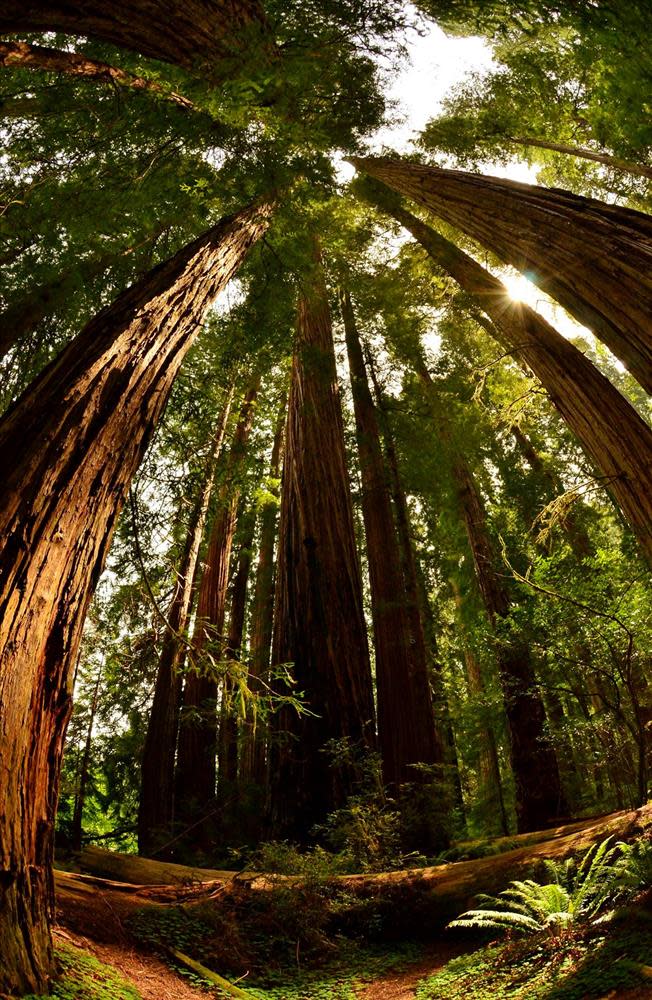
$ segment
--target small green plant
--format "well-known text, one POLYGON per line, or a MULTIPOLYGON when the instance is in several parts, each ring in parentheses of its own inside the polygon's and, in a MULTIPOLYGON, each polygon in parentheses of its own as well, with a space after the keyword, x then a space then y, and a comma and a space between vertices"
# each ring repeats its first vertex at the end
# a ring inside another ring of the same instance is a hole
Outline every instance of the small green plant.
POLYGON ((512 881, 507 889, 496 896, 483 895, 478 897, 481 905, 478 909, 467 911, 448 926, 495 930, 509 930, 522 933, 536 933, 547 930, 555 936, 570 925, 590 921, 613 898, 620 872, 621 846, 613 844, 612 837, 607 839, 589 849, 578 862, 574 857, 563 862, 545 861, 544 866, 548 881, 542 884, 532 879, 512 881))
POLYGON ((652 887, 652 838, 646 837, 637 840, 629 844, 621 841, 618 845, 622 855, 618 868, 619 884, 627 891, 637 892, 652 887))
POLYGON ((142 1000, 140 993, 117 972, 101 963, 88 953, 76 948, 61 947, 56 950, 56 959, 59 975, 53 985, 51 994, 47 997, 30 995, 23 1000, 142 1000))

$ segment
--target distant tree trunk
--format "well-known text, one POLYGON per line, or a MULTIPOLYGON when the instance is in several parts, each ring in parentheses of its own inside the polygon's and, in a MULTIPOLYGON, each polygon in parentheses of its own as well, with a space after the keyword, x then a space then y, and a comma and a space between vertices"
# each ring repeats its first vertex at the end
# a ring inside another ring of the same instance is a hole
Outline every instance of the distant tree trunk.
POLYGON ((510 758, 516 786, 517 823, 519 832, 540 829, 567 812, 554 751, 547 736, 545 708, 536 680, 527 641, 519 636, 501 634, 512 609, 511 599, 501 574, 488 527, 486 513, 475 479, 467 462, 454 445, 431 378, 423 358, 418 357, 415 366, 431 406, 434 420, 439 435, 450 454, 451 472, 460 512, 466 531, 479 589, 487 616, 496 635, 495 650, 510 735, 510 758))
POLYGON ((416 629, 411 630, 399 547, 382 453, 378 423, 370 390, 350 296, 347 290, 342 290, 340 297, 351 379, 362 484, 362 509, 365 528, 375 652, 379 746, 382 760, 384 782, 396 790, 403 783, 417 780, 414 764, 442 764, 443 750, 435 725, 423 630, 419 618, 416 629))
POLYGON ((191 656, 193 661, 186 674, 176 768, 176 815, 181 822, 192 821, 193 829, 192 841, 203 847, 209 846, 211 836, 208 815, 213 810, 216 789, 217 697, 220 678, 207 654, 215 661, 221 660, 224 643, 224 622, 232 544, 236 528, 239 493, 237 475, 251 431, 259 381, 257 376, 245 395, 227 461, 225 481, 221 488, 211 529, 205 563, 200 583, 191 656))
MULTIPOLYGON (((478 732, 479 740, 478 752, 479 776, 478 780, 481 797, 492 815, 487 818, 490 826, 494 818, 498 820, 498 831, 506 836, 511 831, 504 798, 496 737, 491 725, 482 721, 478 732)), ((463 599, 461 591, 455 579, 451 579, 451 585, 458 614, 457 622, 461 635, 462 652, 466 669, 467 682, 470 693, 474 698, 483 699, 486 690, 480 663, 470 643, 463 621, 463 599)))
POLYGON ((466 292, 476 297, 509 346, 526 361, 547 391, 552 401, 588 455, 596 464, 605 477, 605 486, 637 537, 645 555, 652 562, 652 431, 627 401, 584 355, 534 311, 524 304, 511 301, 505 287, 487 271, 438 233, 401 208, 392 205, 391 212, 415 237, 435 262, 450 274, 466 292))
POLYGON ((186 98, 172 91, 168 91, 156 81, 142 77, 78 53, 64 51, 20 41, 12 42, 0 40, 0 66, 8 68, 26 68, 55 73, 63 73, 80 79, 109 84, 115 86, 146 91, 177 104, 187 110, 194 110, 194 105, 186 98))
POLYGON ((178 571, 174 594, 167 615, 168 628, 164 634, 143 753, 138 823, 139 853, 147 855, 171 837, 174 812, 174 766, 181 693, 181 677, 180 668, 185 652, 185 637, 191 609, 193 585, 213 487, 216 467, 223 444, 233 396, 232 388, 228 393, 212 440, 202 484, 192 512, 178 571))
POLYGON ((441 735, 443 739, 443 759, 452 769, 452 783, 456 804, 463 816, 464 804, 455 736, 449 707, 444 690, 437 650, 437 642, 431 605, 426 592, 422 569, 418 562, 412 537, 409 511, 401 478, 394 441, 387 417, 386 407, 371 355, 367 350, 367 364, 372 382, 387 466, 389 485, 396 525, 407 612, 413 642, 423 644, 428 667, 429 681, 435 696, 435 727, 440 717, 441 735))
POLYGON ((0 464, 4 477, 0 497, 0 536, 4 542, 0 565, 0 748, 4 776, 0 821, 0 993, 43 992, 47 987, 52 959, 49 919, 53 909, 52 839, 62 747, 71 705, 70 683, 84 618, 131 478, 140 461, 167 400, 174 378, 210 303, 225 286, 266 226, 270 206, 255 206, 223 221, 142 278, 90 321, 81 334, 39 376, 0 421, 0 464))
POLYGON ((97 670, 90 709, 86 738, 79 769, 78 784, 75 797, 71 829, 70 843, 73 851, 81 852, 83 829, 83 813, 86 797, 86 792, 89 775, 93 730, 97 708, 104 665, 103 660, 97 670))
MULTIPOLYGON (((242 659, 242 648, 247 600, 247 592, 251 563, 255 524, 254 512, 248 512, 240 518, 245 522, 239 552, 236 572, 233 580, 232 587, 228 642, 225 653, 227 660, 239 661, 242 659)), ((237 715, 231 700, 235 686, 232 678, 226 673, 222 687, 223 693, 220 720, 218 765, 218 781, 234 784, 238 776, 238 730, 237 715)))
MULTIPOLYGON (((635 211, 556 189, 548 189, 499 178, 433 167, 398 159, 352 158, 350 162, 460 229, 522 272, 598 336, 648 392, 652 392, 652 217, 635 211)), ((534 332, 524 308, 519 323, 534 332)), ((514 317, 516 311, 514 303, 507 313, 514 317)))
POLYGON ((232 67, 244 59, 249 46, 262 41, 266 26, 266 18, 260 0, 167 0, 116 0, 108 5, 102 0, 30 0, 29 5, 16 0, 3 0, 0 4, 0 33, 60 32, 106 42, 135 51, 144 56, 179 65, 187 69, 208 71, 210 77, 221 66, 232 67))
MULTIPOLYGON (((277 509, 275 503, 267 503, 260 514, 260 538, 251 614, 250 663, 249 685, 256 696, 264 692, 260 682, 268 683, 273 626, 274 592, 275 572, 274 547, 277 530, 277 509)), ((261 787, 265 784, 266 736, 267 726, 263 725, 250 708, 247 712, 243 733, 240 768, 241 782, 251 782, 261 787)), ((287 409, 287 398, 284 394, 280 406, 271 455, 269 475, 271 480, 278 480, 281 462, 287 409)))
POLYGON ((348 741, 354 753, 374 745, 374 704, 366 629, 363 612, 361 575, 357 551, 344 443, 343 425, 327 294, 320 262, 316 262, 315 270, 299 295, 297 329, 287 425, 277 575, 272 664, 291 663, 296 692, 303 692, 310 714, 299 715, 289 706, 278 712, 271 770, 271 818, 276 834, 304 839, 313 825, 346 801, 361 773, 354 760, 330 762, 327 744, 348 741))
POLYGON ((535 147, 597 162, 612 169, 632 175, 652 179, 652 167, 619 158, 607 153, 596 151, 586 147, 531 137, 511 137, 507 140, 523 147, 535 147))

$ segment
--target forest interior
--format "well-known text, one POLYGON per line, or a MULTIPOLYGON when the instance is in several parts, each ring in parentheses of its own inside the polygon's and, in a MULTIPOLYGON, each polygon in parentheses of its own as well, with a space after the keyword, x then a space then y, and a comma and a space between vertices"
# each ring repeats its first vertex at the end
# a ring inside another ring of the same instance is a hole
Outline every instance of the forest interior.
POLYGON ((228 996, 261 1000, 652 1000, 652 91, 651 0, 0 0, 0 1000, 188 1000, 228 996))

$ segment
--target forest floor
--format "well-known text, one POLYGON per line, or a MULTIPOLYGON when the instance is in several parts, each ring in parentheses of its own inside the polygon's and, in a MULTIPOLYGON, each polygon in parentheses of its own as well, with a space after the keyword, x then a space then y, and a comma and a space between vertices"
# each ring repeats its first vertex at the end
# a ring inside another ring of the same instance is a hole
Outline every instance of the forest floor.
MULTIPOLYGON (((331 881, 346 898, 345 936, 350 934, 352 921, 382 920, 386 936, 368 949, 331 932, 324 951, 311 968, 311 927, 321 947, 323 910, 301 878, 183 868, 91 848, 82 853, 81 866, 94 874, 56 871, 58 943, 83 949, 104 964, 116 968, 144 1000, 191 1000, 208 996, 197 976, 183 977, 165 962, 172 947, 234 979, 251 969, 250 958, 258 958, 258 979, 242 978, 241 987, 253 997, 288 1000, 407 1000, 411 998, 449 997, 456 1000, 535 996, 506 988, 503 958, 494 956, 477 938, 458 939, 442 929, 450 918, 468 907, 477 892, 495 892, 546 858, 562 858, 610 835, 625 839, 652 830, 652 808, 597 818, 491 844, 492 855, 472 858, 478 844, 459 845, 454 855, 464 859, 421 870, 340 877, 331 881), (253 956, 248 950, 252 937, 265 941, 262 955, 253 956), (496 980, 487 993, 476 991, 483 976, 496 980), (259 973, 278 960, 268 979, 259 973)), ((583 994, 601 1000, 652 1000, 652 985, 624 986, 583 994)), ((515 960, 524 977, 541 975, 541 956, 531 956, 526 949, 515 960)), ((648 964, 652 955, 652 917, 647 925, 635 928, 637 947, 650 948, 650 957, 643 954, 637 960, 648 964)), ((581 953, 584 959, 592 943, 572 942, 569 961, 581 953)), ((366 935, 354 924, 352 936, 359 940, 366 935)), ((133 998, 130 990, 113 996, 133 998)), ((74 1000, 87 1000, 81 992, 74 1000)))

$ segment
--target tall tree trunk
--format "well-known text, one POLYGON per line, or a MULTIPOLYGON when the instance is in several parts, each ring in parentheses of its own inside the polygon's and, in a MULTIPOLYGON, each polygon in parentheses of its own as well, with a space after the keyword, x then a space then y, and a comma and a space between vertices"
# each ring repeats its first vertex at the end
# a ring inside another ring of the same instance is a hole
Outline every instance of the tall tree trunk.
MULTIPOLYGON (((248 587, 255 527, 255 517, 253 512, 248 512, 240 519, 245 521, 240 546, 236 572, 233 580, 232 587, 228 642, 225 655, 228 660, 241 661, 248 587)), ((222 688, 223 692, 220 719, 218 781, 234 784, 238 777, 238 730, 237 715, 233 705, 234 679, 226 673, 222 688)))
POLYGON ((474 477, 466 460, 453 444, 452 436, 424 359, 418 356, 415 365, 430 404, 437 431, 450 456, 451 472, 460 513, 464 523, 475 570, 476 579, 486 613, 496 637, 495 650, 510 735, 510 758, 515 781, 517 822, 519 832, 542 828, 567 811, 561 786, 556 758, 547 734, 545 708, 537 685, 527 640, 512 633, 503 634, 512 609, 511 598, 502 578, 488 526, 485 508, 474 477))
POLYGON ((401 784, 417 780, 414 764, 442 764, 443 748, 435 726, 424 636, 419 617, 416 629, 411 629, 399 547, 382 453, 378 422, 370 390, 350 295, 342 289, 340 297, 351 379, 362 484, 362 509, 365 528, 374 636, 379 744, 382 760, 384 781, 396 791, 401 784))
POLYGON ((374 706, 366 627, 363 613, 361 572, 357 553, 328 298, 321 263, 317 261, 309 284, 305 284, 299 296, 297 329, 287 425, 278 558, 272 664, 291 663, 296 692, 302 692, 310 714, 298 714, 289 706, 278 713, 271 771, 271 818, 277 834, 304 839, 314 824, 345 802, 360 774, 355 760, 329 760, 328 746, 331 741, 348 741, 354 752, 374 745, 374 706))
POLYGON ((216 787, 217 703, 219 680, 213 664, 222 658, 226 601, 232 545, 236 527, 239 496, 237 477, 251 430, 260 379, 256 377, 242 403, 227 462, 225 480, 220 491, 210 534, 204 568, 200 582, 192 647, 192 664, 186 675, 176 768, 176 814, 181 822, 192 823, 193 831, 192 842, 207 848, 211 840, 211 825, 207 820, 213 811, 216 787))
POLYGON ((452 784, 456 804, 462 816, 465 811, 455 736, 449 706, 446 698, 438 655, 435 625, 432 609, 426 590, 422 569, 417 558, 412 537, 409 511, 403 486, 394 441, 388 420, 382 392, 371 356, 367 351, 367 362, 372 381, 389 476, 390 489, 396 523, 407 609, 413 641, 425 643, 430 680, 435 697, 435 723, 440 716, 442 733, 444 740, 444 760, 452 769, 452 784))
POLYGON ((4 541, 0 565, 0 704, 0 748, 4 777, 0 822, 0 992, 39 992, 47 988, 52 959, 49 920, 53 906, 52 839, 62 747, 71 705, 70 681, 86 609, 102 566, 126 491, 165 405, 174 378, 212 300, 223 289, 266 226, 270 206, 253 206, 222 222, 141 279, 97 315, 55 361, 48 366, 0 421, 0 466, 5 472, 0 498, 0 537, 4 541))
POLYGON ((81 851, 83 830, 83 813, 86 797, 86 792, 89 775, 93 730, 97 708, 104 665, 102 661, 98 668, 95 681, 91 703, 86 738, 79 769, 78 785, 75 797, 71 829, 70 843, 73 851, 81 851))
POLYGON ((213 76, 218 68, 237 66, 247 55, 248 48, 263 41, 267 23, 262 4, 257 0, 145 0, 117 0, 108 4, 101 0, 32 0, 28 5, 16 0, 3 0, 0 4, 0 33, 60 32, 106 42, 138 52, 142 55, 213 76))
POLYGON ((508 137, 508 141, 523 147, 535 147, 597 162, 612 169, 632 175, 652 179, 652 167, 616 157, 610 154, 593 150, 589 148, 570 144, 556 142, 549 140, 530 137, 508 137))
MULTIPOLYGON (((251 613, 250 668, 249 686, 255 695, 261 695, 269 679, 269 672, 273 625, 275 571, 274 548, 277 530, 277 505, 269 502, 260 513, 260 538, 251 613)), ((267 730, 252 710, 248 709, 244 725, 242 744, 240 775, 242 782, 251 782, 261 787, 266 783, 266 738, 267 730)), ((284 394, 279 409, 270 462, 269 476, 272 481, 278 479, 281 464, 287 409, 287 398, 284 394)))
POLYGON ((191 609, 193 585, 213 487, 217 461, 223 446, 233 395, 233 388, 228 393, 212 439, 202 485, 194 505, 179 566, 174 594, 167 615, 167 627, 163 639, 143 753, 138 823, 138 851, 146 856, 171 837, 174 812, 174 765, 181 692, 181 677, 180 668, 185 652, 185 637, 191 609))
POLYGON ((27 43, 23 41, 12 42, 0 40, 0 66, 8 68, 28 68, 47 72, 68 74, 78 79, 110 84, 114 86, 147 91, 179 105, 187 110, 194 110, 194 105, 187 98, 166 89, 155 81, 131 73, 106 63, 92 59, 80 54, 27 43))
MULTIPOLYGON (((509 821, 504 798, 496 737, 491 725, 482 721, 479 728, 477 749, 479 769, 478 781, 482 803, 485 812, 490 814, 485 820, 491 828, 496 818, 499 824, 498 831, 506 836, 509 832, 509 821)), ((463 621, 463 598, 456 580, 451 578, 451 585, 458 614, 457 622, 460 633, 468 687, 472 696, 482 700, 486 690, 480 663, 470 643, 463 621)))
POLYGON ((556 189, 546 189, 499 178, 432 167, 397 159, 352 158, 352 163, 458 228, 522 272, 598 336, 648 392, 652 392, 652 216, 556 189))
POLYGON ((505 287, 487 271, 438 233, 401 208, 392 205, 391 212, 416 238, 436 264, 449 273, 466 292, 476 297, 504 340, 525 360, 547 391, 552 401, 586 452, 605 476, 605 486, 637 537, 645 555, 652 562, 652 431, 628 402, 582 353, 528 306, 511 301, 505 287))

